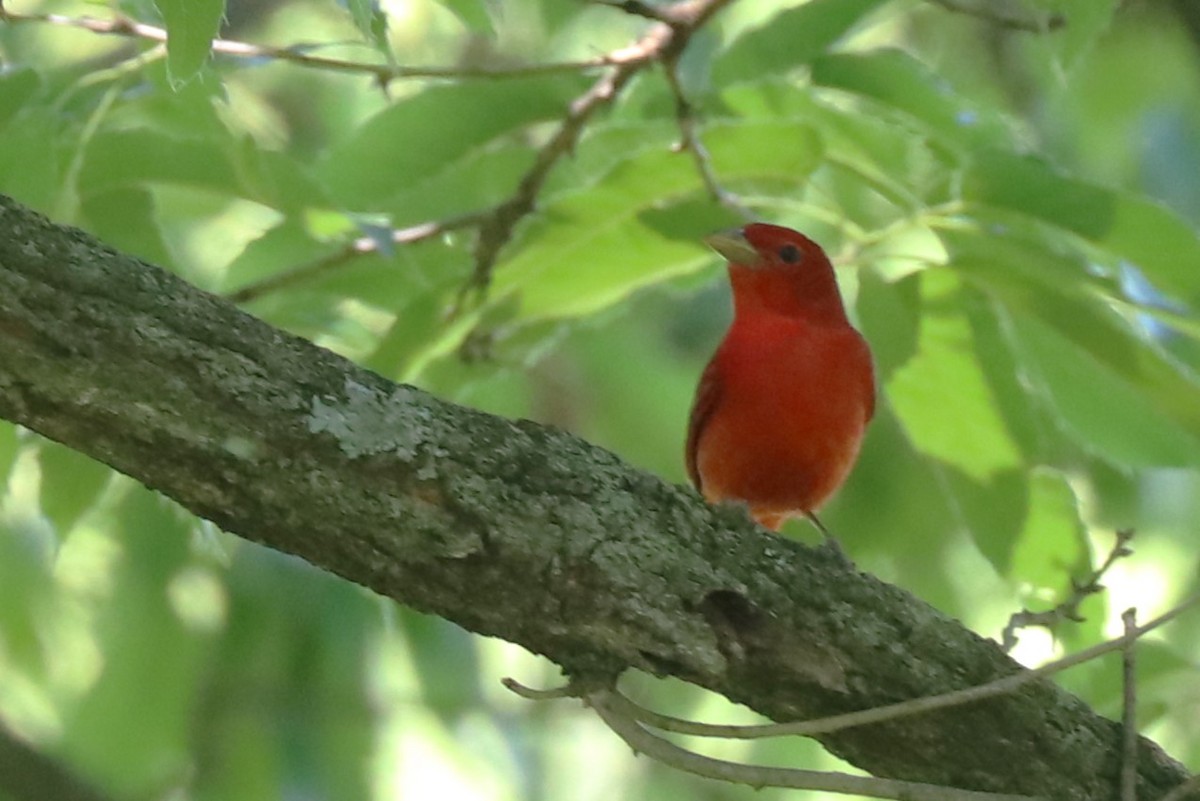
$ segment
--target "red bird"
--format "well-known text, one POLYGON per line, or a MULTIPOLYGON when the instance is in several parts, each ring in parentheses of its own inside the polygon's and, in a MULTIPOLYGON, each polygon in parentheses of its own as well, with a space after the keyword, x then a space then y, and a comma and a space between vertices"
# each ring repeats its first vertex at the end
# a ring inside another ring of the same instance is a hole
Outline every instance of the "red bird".
POLYGON ((830 260, 818 244, 792 229, 755 222, 739 230, 712 235, 704 240, 727 260, 734 301, 734 321, 702 375, 691 412, 686 449, 686 464, 691 481, 709 502, 741 501, 760 524, 775 531, 790 517, 805 516, 827 534, 814 513, 844 481, 854 464, 876 401, 872 357, 866 341, 848 321, 830 260))

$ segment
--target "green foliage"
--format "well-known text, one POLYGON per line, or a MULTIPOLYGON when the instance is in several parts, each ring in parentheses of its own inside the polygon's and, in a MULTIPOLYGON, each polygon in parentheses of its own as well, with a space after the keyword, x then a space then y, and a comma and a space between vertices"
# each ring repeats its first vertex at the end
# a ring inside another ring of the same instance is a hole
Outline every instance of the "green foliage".
POLYGON ((167 64, 172 80, 181 83, 194 78, 208 59, 212 40, 217 35, 220 22, 225 10, 225 0, 155 0, 155 4, 162 15, 168 35, 167 44, 167 64))
MULTIPOLYGON (((1115 611, 1138 603, 1144 618, 1196 586, 1195 522, 1200 502, 1200 260, 1195 183, 1200 124, 1193 46, 1166 10, 1099 0, 1041 0, 1003 5, 1036 27, 1061 14, 1062 29, 1023 32, 926 4, 881 0, 734 3, 693 39, 679 66, 705 161, 716 182, 759 217, 804 229, 836 256, 852 312, 874 349, 881 392, 878 414, 853 477, 823 515, 857 562, 993 636, 1016 607, 1051 608, 1104 556, 1116 525, 1142 530, 1104 595, 1083 605, 1088 623, 1059 627, 1060 642, 1078 649, 1111 632, 1115 611)), ((284 59, 209 56, 225 7, 220 0, 109 4, 150 24, 158 9, 169 36, 166 49, 34 22, 0 24, 0 190, 215 291, 241 292, 249 311, 396 377, 483 408, 568 427, 673 480, 682 480, 681 449, 691 387, 730 314, 716 259, 698 239, 740 218, 715 199, 681 138, 675 99, 659 67, 645 69, 588 118, 566 152, 546 150, 563 119, 602 73, 581 68, 511 77, 378 80, 368 71, 308 68, 284 59), (539 159, 557 158, 483 283, 475 275, 475 218, 509 201, 539 159), (445 222, 445 229, 410 244, 392 242, 392 230, 445 222)), ((0 528, 0 716, 121 798, 181 792, 198 798, 438 796, 499 785, 495 798, 582 797, 574 771, 620 770, 628 756, 597 730, 586 729, 579 754, 556 742, 573 721, 503 696, 495 681, 506 672, 533 683, 554 671, 532 657, 377 601, 304 565, 218 534, 93 462, 0 424, 0 477, 7 481, 0 528)), ((305 55, 376 65, 461 67, 468 72, 589 59, 634 40, 649 24, 612 8, 557 2, 282 0, 271 14, 240 21, 224 38, 289 44, 305 55)), ((1177 756, 1194 759, 1196 637, 1168 632, 1141 665, 1143 719, 1177 756)), ((623 797, 752 797, 746 792, 653 773, 609 777, 623 797)), ((1078 670, 1063 681, 1108 712, 1121 693, 1115 668, 1107 663, 1078 670)), ((688 689, 647 687, 653 702, 728 716, 688 689)), ((755 751, 782 761, 819 760, 805 745, 776 744, 755 751)), ((47 0, 12 10, 96 15, 94 6, 47 0)), ((1044 660, 1049 650, 1027 635, 1022 659, 1044 660)))

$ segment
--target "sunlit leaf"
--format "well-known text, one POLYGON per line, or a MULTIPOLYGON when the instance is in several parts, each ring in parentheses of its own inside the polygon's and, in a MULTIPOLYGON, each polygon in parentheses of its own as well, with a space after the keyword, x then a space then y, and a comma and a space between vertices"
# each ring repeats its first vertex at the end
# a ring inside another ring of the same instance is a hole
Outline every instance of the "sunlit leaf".
POLYGON ((1020 466, 1023 460, 1017 445, 999 411, 994 394, 974 354, 975 343, 969 320, 961 309, 963 288, 959 279, 947 270, 938 270, 921 273, 921 319, 916 354, 892 374, 886 388, 889 400, 917 449, 959 469, 981 484, 998 472, 1020 466))
POLYGON ((1114 364, 1098 361, 1094 355, 1041 319, 1027 317, 1019 320, 1013 327, 1022 358, 1054 403, 1066 427, 1082 446, 1120 463, 1136 466, 1200 465, 1200 423, 1195 419, 1200 408, 1200 393, 1194 391, 1172 397, 1146 392, 1147 388, 1116 369, 1114 364))
POLYGON ((382 53, 390 55, 390 49, 388 41, 388 16, 378 0, 338 0, 339 4, 347 8, 355 25, 363 35, 366 40, 382 53))
MULTIPOLYGON (((688 154, 660 151, 631 159, 586 193, 549 204, 531 232, 511 259, 499 265, 492 292, 498 297, 519 291, 520 313, 525 318, 579 315, 597 311, 641 287, 694 270, 712 259, 698 244, 700 237, 711 232, 710 221, 697 221, 686 205, 673 219, 678 223, 671 236, 663 235, 665 220, 672 205, 687 201, 703 192, 702 182, 688 154), (656 225, 650 228, 642 217, 650 213, 656 225)), ((712 127, 705 136, 716 176, 733 188, 800 184, 819 162, 822 144, 812 130, 797 126, 747 124, 712 127)))
POLYGON ((175 139, 147 129, 104 132, 97 135, 88 144, 79 180, 81 192, 96 193, 116 188, 142 184, 164 183, 209 190, 230 195, 239 195, 239 185, 233 165, 226 151, 213 141, 206 139, 175 139))
POLYGON ((1020 583, 1028 607, 1034 611, 1051 608, 1064 600, 1072 590, 1072 580, 1081 581, 1088 571, 1089 546, 1077 496, 1064 476, 1056 471, 1040 468, 1028 475, 1030 491, 1028 514, 1021 529, 1019 540, 1014 544, 1010 577, 1020 583))
POLYGON ((882 0, 814 0, 785 10, 773 16, 762 25, 743 34, 730 45, 714 65, 713 82, 718 86, 768 75, 777 75, 810 62, 832 46, 871 11, 883 4, 882 0))
POLYGON ((1051 20, 1058 20, 1063 24, 1052 33, 1047 28, 1030 43, 1033 47, 1044 50, 1058 70, 1069 71, 1087 54, 1109 27, 1118 8, 1118 0, 1029 0, 1028 5, 1032 12, 1029 21, 1034 25, 1048 26, 1051 20))
POLYGON ((16 68, 0 71, 0 126, 6 125, 9 121, 35 94, 42 84, 39 74, 30 68, 16 68))
POLYGON ((502 92, 492 84, 479 82, 435 85, 398 101, 364 123, 349 139, 331 149, 319 168, 318 176, 347 206, 360 207, 403 190, 479 146, 524 126, 562 115, 569 101, 587 85, 580 77, 552 76, 507 81, 502 92))
POLYGON ((1013 138, 1005 119, 994 110, 969 101, 955 92, 946 80, 908 53, 892 48, 862 53, 833 54, 819 58, 813 63, 813 81, 818 85, 845 91, 898 112, 915 122, 919 122, 943 144, 969 149, 990 145, 1008 144, 1013 138))
POLYGON ((1153 202, 1079 180, 1053 168, 1043 160, 996 151, 984 151, 975 155, 964 186, 964 195, 967 199, 1015 211, 1075 233, 1116 257, 1124 258, 1140 267, 1152 282, 1193 302, 1200 298, 1200 272, 1193 267, 1200 262, 1200 238, 1194 230, 1168 211, 1153 202))
POLYGON ((96 502, 101 492, 113 477, 113 471, 107 466, 56 443, 45 442, 39 453, 42 487, 40 503, 42 512, 54 525, 61 534, 65 534, 96 502))

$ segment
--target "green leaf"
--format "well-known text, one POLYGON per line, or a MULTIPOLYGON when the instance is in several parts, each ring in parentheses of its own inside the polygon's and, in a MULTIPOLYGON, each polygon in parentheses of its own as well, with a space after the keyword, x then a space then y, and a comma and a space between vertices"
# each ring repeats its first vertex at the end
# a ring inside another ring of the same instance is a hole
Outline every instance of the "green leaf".
POLYGON ((101 238, 110 245, 161 267, 171 269, 175 260, 160 230, 152 194, 142 187, 121 187, 85 195, 81 199, 81 211, 90 232, 101 238))
POLYGON ((347 8, 355 25, 363 35, 366 40, 372 44, 376 50, 391 57, 391 50, 388 38, 388 15, 381 6, 379 0, 339 0, 339 4, 347 8))
POLYGON ((969 535, 978 550, 1000 575, 1007 575, 1011 569, 1012 551, 1028 513, 1030 494, 1027 472, 1024 467, 1011 467, 996 470, 986 477, 968 476, 955 466, 944 461, 939 462, 939 482, 944 485, 958 523, 969 535))
POLYGON ((6 125, 17 113, 37 92, 41 88, 42 82, 39 74, 32 69, 17 67, 0 72, 0 128, 6 125))
POLYGON ((977 105, 958 95, 946 81, 929 67, 906 52, 894 49, 882 49, 865 53, 832 54, 813 61, 812 80, 818 85, 842 90, 900 113, 908 120, 919 123, 945 146, 952 146, 964 152, 991 145, 1008 145, 1013 139, 1008 123, 991 108, 977 105))
POLYGON ((485 0, 437 0, 438 4, 450 10, 469 30, 483 34, 493 34, 493 23, 485 0))
POLYGON ((981 485, 1000 471, 1021 467, 1024 459, 997 407, 997 399, 981 367, 970 322, 962 307, 964 290, 960 278, 946 270, 931 270, 920 274, 922 311, 916 354, 893 374, 887 385, 887 396, 918 451, 954 466, 981 485))
POLYGON ((1200 303, 1200 273, 1193 266, 1200 263, 1200 239, 1195 230, 1166 209, 1144 198, 1108 189, 1076 179, 1055 169, 1042 159, 991 150, 979 153, 973 158, 963 185, 964 199, 1013 211, 1075 233, 1111 255, 1134 263, 1158 286, 1192 303, 1200 303))
MULTIPOLYGON (((1174 382, 1168 376, 1154 375, 1162 363, 1143 348, 1148 360, 1126 365, 1127 370, 1113 369, 1121 364, 1119 360, 1098 361, 1095 350, 1085 349, 1039 318, 1022 316, 1014 320, 1012 327, 1023 361, 1038 380, 1039 388, 1048 394, 1067 429, 1083 447, 1124 465, 1137 466, 1200 466, 1200 393, 1179 375, 1174 382), (1155 378, 1168 386, 1155 387, 1128 370, 1152 370, 1145 378, 1155 378), (1182 393, 1172 392, 1168 387, 1183 384, 1187 387, 1182 393)), ((1080 333, 1090 336, 1108 333, 1098 329, 1091 322, 1080 333)), ((1061 323, 1070 329, 1082 321, 1064 318, 1061 323)))
MULTIPOLYGON (((588 190, 550 202, 512 256, 498 266, 492 292, 496 300, 518 292, 522 319, 584 315, 595 312, 627 296, 636 289, 696 270, 713 258, 698 245, 700 237, 711 231, 712 218, 698 220, 690 203, 702 190, 702 184, 689 155, 664 150, 640 155, 618 166, 602 182, 588 190)), ((765 185, 801 185, 821 161, 821 141, 811 129, 790 125, 746 123, 711 127, 704 136, 716 175, 730 188, 761 188, 765 185)))
POLYGON ((222 194, 238 196, 242 194, 237 174, 225 149, 209 139, 182 139, 170 137, 148 129, 110 131, 98 134, 89 141, 79 178, 80 194, 97 193, 123 187, 161 183, 211 190, 222 194))
POLYGON ((190 521, 179 509, 153 492, 134 486, 122 501, 106 535, 98 534, 114 552, 112 574, 105 577, 113 597, 87 600, 99 619, 94 644, 100 648, 99 674, 73 710, 64 729, 63 750, 75 765, 116 794, 129 797, 153 795, 152 787, 163 787, 187 769, 192 705, 201 666, 201 641, 189 632, 171 600, 171 582, 187 564, 190 521))
MULTIPOLYGON (((449 163, 435 173, 402 186, 396 194, 380 201, 380 205, 390 212, 397 227, 474 212, 496 205, 509 197, 533 162, 533 150, 526 144, 505 145, 475 150, 449 163)), ((574 163, 559 168, 573 169, 574 163)))
POLYGON ((319 168, 318 176, 348 208, 362 208, 396 193, 433 174, 487 142, 531 124, 560 116, 570 100, 587 86, 581 76, 549 76, 506 81, 502 92, 492 83, 474 82, 432 86, 398 101, 367 121, 348 139, 332 149, 319 168))
POLYGON ((71 190, 63 185, 63 174, 78 143, 78 134, 66 128, 62 119, 53 110, 31 106, 27 111, 18 114, 10 124, 0 127, 0 185, 5 193, 30 206, 44 212, 50 211, 63 194, 71 190))
POLYGON ((208 59, 212 41, 217 36, 225 8, 225 0, 155 0, 155 4, 162 15, 168 35, 167 46, 168 57, 167 62, 172 81, 176 83, 187 82, 198 73, 208 59))
POLYGON ((1061 602, 1072 589, 1072 579, 1082 579, 1089 569, 1090 548, 1086 528, 1081 519, 1078 499, 1063 473, 1045 468, 1036 468, 1029 477, 1029 510, 1012 553, 1012 566, 1008 576, 1021 584, 1025 601, 1033 611, 1051 608, 1061 602))
POLYGON ((915 216, 930 205, 948 200, 950 180, 960 171, 956 160, 948 158, 943 149, 932 146, 928 136, 882 117, 873 109, 864 109, 842 103, 829 103, 810 93, 797 91, 792 83, 770 79, 748 84, 740 84, 724 91, 719 99, 727 111, 737 118, 776 122, 786 119, 815 128, 825 141, 827 165, 853 174, 864 193, 872 193, 915 216))
POLYGON ((58 584, 55 568, 55 557, 60 543, 48 527, 29 520, 0 523, 0 646, 4 649, 7 673, 11 681, 22 672, 27 672, 27 678, 43 679, 45 670, 55 657, 53 621, 61 619, 61 612, 55 603, 58 584))
POLYGON ((745 80, 758 79, 765 75, 780 75, 791 69, 807 64, 830 48, 864 17, 882 4, 884 0, 813 0, 776 14, 761 26, 747 32, 734 41, 714 65, 713 82, 717 87, 745 80))
POLYGON ((1051 168, 1043 159, 990 149, 978 152, 973 157, 965 178, 963 192, 964 199, 1020 212, 1058 226, 1092 240, 1099 240, 1113 226, 1115 199, 1113 192, 1078 181, 1051 168))
POLYGON ((338 248, 337 243, 320 242, 299 219, 288 218, 266 231, 255 240, 247 244, 243 251, 227 266, 221 291, 231 293, 269 278, 287 269, 295 269, 314 263, 333 254, 338 248))
POLYGON ((40 505, 43 513, 54 525, 60 534, 66 534, 83 515, 92 508, 114 474, 110 467, 56 443, 45 442, 39 453, 39 462, 41 473, 40 505))
POLYGON ((1116 311, 1105 295, 1105 284, 1091 275, 1082 259, 1065 256, 1054 249, 1054 238, 1042 241, 1038 233, 1017 224, 1001 229, 966 226, 939 231, 949 251, 949 261, 960 273, 995 298, 1003 310, 1003 325, 1019 351, 1018 362, 1032 371, 1023 378, 1032 386, 1042 388, 1055 408, 1055 417, 1066 417, 1071 437, 1086 447, 1097 446, 1107 458, 1138 465, 1195 463, 1200 452, 1188 452, 1189 443, 1200 441, 1200 378, 1142 335, 1135 322, 1116 311))
POLYGON ((920 327, 920 276, 913 274, 891 283, 884 281, 877 270, 860 270, 856 307, 860 330, 870 343, 875 365, 877 384, 886 385, 895 372, 917 354, 920 327))
POLYGON ((1031 5, 1037 9, 1037 20, 1049 20, 1057 16, 1064 24, 1054 32, 1033 37, 1033 47, 1044 50, 1053 62, 1052 66, 1058 75, 1075 67, 1109 28, 1118 6, 1118 0, 1032 0, 1031 5))

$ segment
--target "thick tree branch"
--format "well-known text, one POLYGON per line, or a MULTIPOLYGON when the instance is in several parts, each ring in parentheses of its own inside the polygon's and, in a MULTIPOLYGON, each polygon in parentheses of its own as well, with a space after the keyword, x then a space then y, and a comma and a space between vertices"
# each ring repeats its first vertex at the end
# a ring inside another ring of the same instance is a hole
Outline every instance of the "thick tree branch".
MULTIPOLYGON (((812 549, 755 528, 740 510, 707 508, 694 493, 624 465, 618 458, 575 437, 528 421, 509 421, 449 404, 411 387, 395 385, 301 339, 287 335, 162 271, 109 250, 82 233, 55 225, 0 197, 0 415, 105 462, 234 533, 300 557, 393 599, 544 654, 580 680, 602 687, 627 666, 680 677, 783 721, 841 713, 977 685, 1020 670, 1001 650, 904 592, 853 570, 825 549, 812 549)), ((877 776, 988 791, 1065 799, 1116 799, 1122 729, 1048 681, 1038 680, 1002 697, 915 717, 821 735, 827 747, 877 776)), ((1154 801, 1187 779, 1187 772, 1144 738, 1138 742, 1138 797, 1154 801)))

